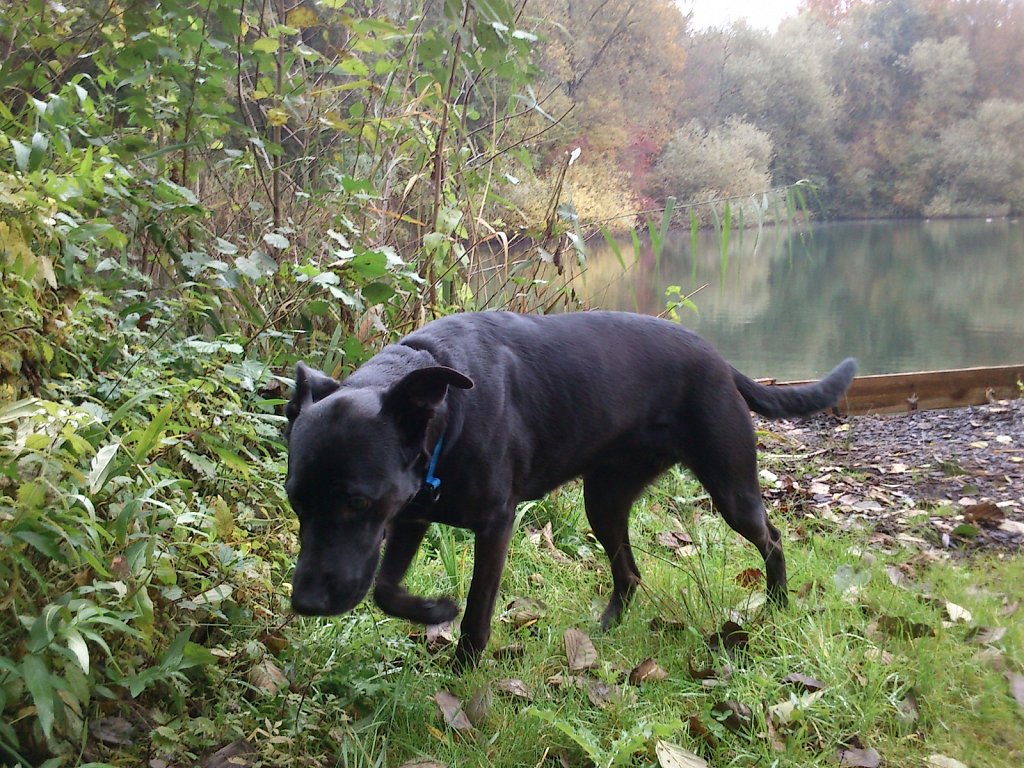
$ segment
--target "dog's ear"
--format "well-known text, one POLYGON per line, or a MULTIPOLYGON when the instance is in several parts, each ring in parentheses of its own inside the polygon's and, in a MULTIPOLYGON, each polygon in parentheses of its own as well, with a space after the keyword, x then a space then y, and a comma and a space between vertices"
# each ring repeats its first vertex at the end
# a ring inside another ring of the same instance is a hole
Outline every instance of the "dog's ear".
POLYGON ((303 362, 299 362, 296 367, 295 386, 292 398, 286 406, 285 413, 288 419, 289 425, 297 418, 303 408, 326 397, 335 391, 341 386, 339 382, 321 372, 306 366, 303 362))
POLYGON ((386 392, 383 399, 383 412, 390 414, 396 419, 410 441, 415 443, 423 439, 428 424, 445 400, 449 386, 466 390, 473 387, 473 381, 463 374, 449 367, 437 366, 415 370, 406 375, 386 392))

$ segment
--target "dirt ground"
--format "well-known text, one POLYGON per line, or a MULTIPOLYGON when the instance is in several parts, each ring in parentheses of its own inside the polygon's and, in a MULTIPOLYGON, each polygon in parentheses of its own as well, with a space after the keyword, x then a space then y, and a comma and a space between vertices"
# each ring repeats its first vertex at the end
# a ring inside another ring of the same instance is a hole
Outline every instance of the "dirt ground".
POLYGON ((880 416, 852 416, 844 419, 823 415, 801 422, 760 422, 763 452, 776 458, 776 465, 813 465, 812 477, 805 473, 799 478, 783 474, 768 495, 777 506, 796 496, 807 511, 845 522, 861 520, 881 533, 903 539, 924 538, 929 545, 961 552, 988 550, 1019 552, 1024 546, 1024 400, 1019 399, 978 406, 880 416))

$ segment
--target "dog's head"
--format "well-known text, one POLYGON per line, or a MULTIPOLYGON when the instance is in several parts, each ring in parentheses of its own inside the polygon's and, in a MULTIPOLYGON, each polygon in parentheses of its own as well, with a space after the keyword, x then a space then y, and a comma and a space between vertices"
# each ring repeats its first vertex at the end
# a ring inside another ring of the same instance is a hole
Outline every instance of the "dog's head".
POLYGON ((343 387, 341 383, 299 362, 294 393, 285 410, 288 420, 288 474, 285 488, 300 522, 300 551, 293 580, 292 607, 298 614, 333 615, 346 612, 359 603, 371 587, 388 525, 423 486, 428 437, 439 437, 436 420, 446 418, 448 387, 469 389, 473 381, 455 370, 439 366, 415 370, 387 387, 343 387))

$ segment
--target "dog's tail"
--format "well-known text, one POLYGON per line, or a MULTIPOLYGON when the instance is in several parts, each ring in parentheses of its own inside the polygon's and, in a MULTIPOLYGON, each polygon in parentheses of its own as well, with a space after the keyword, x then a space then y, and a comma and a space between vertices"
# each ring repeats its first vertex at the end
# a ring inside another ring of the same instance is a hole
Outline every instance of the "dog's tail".
POLYGON ((733 368, 733 381, 750 409, 768 418, 783 418, 809 415, 836 405, 847 390, 856 372, 857 364, 853 358, 847 358, 822 379, 816 383, 793 386, 768 386, 759 384, 733 368))

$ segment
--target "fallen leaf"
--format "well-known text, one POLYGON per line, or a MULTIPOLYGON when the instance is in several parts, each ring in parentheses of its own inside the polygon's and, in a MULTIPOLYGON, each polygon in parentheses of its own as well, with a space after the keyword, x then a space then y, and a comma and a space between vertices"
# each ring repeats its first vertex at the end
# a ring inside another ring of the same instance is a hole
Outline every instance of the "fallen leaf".
POLYGON ((833 576, 833 580, 839 592, 844 593, 849 591, 854 588, 859 588, 864 586, 871 580, 871 573, 867 570, 859 570, 849 565, 840 565, 833 576))
POLYGON ((429 758, 417 758, 402 764, 399 768, 449 768, 446 764, 434 760, 429 758))
POLYGON ((865 658, 873 661, 877 661, 881 664, 886 666, 891 665, 894 661, 893 655, 889 652, 882 649, 874 648, 870 648, 865 651, 865 658))
POLYGON ((519 597, 509 603, 500 619, 517 627, 521 628, 535 623, 546 614, 546 606, 542 601, 531 598, 519 597))
POLYGON ((274 695, 289 686, 289 680, 270 658, 265 658, 250 670, 249 677, 249 683, 257 690, 268 695, 274 695))
POLYGON ((952 602, 946 601, 944 605, 945 614, 951 621, 956 622, 969 623, 972 619, 972 615, 970 611, 952 602))
POLYGON ((566 656, 570 670, 579 671, 590 668, 596 665, 598 657, 597 651, 589 637, 578 629, 571 628, 566 630, 563 636, 566 656))
POLYGON ((707 768, 709 763, 697 755, 683 748, 665 741, 660 740, 656 743, 655 750, 659 765, 663 768, 707 768))
POLYGON ((886 565, 885 569, 891 583, 898 588, 909 589, 912 584, 911 579, 899 567, 892 565, 886 565))
POLYGON ((733 621, 726 621, 718 632, 711 635, 707 638, 708 646, 713 650, 724 650, 728 652, 746 647, 749 642, 749 634, 740 625, 733 621))
POLYGON ((482 687, 475 690, 472 694, 465 708, 466 714, 472 724, 478 727, 485 723, 490 714, 492 699, 492 694, 490 688, 486 687, 482 687))
POLYGON ((967 765, 958 760, 944 755, 935 754, 928 757, 926 760, 927 765, 936 767, 937 768, 968 768, 967 765))
POLYGON ((507 694, 514 697, 532 701, 533 696, 530 692, 526 684, 520 679, 504 679, 498 681, 494 684, 495 688, 498 692, 507 694))
POLYGON ((881 756, 874 748, 863 748, 849 747, 839 749, 837 755, 840 765, 855 768, 878 768, 881 764, 881 756))
POLYGON ((688 671, 691 678, 697 680, 719 680, 723 682, 731 679, 732 669, 730 665, 725 664, 720 668, 709 666, 700 667, 695 665, 692 656, 688 662, 688 671))
POLYGON ((999 524, 999 529, 1014 534, 1024 536, 1024 523, 1010 520, 1006 520, 999 524))
POLYGON ((695 739, 705 744, 712 749, 717 746, 717 739, 712 731, 706 726, 698 715, 690 715, 687 724, 687 728, 690 735, 695 739))
POLYGON ((901 699, 897 706, 897 719, 906 727, 911 727, 916 723, 920 716, 920 710, 917 702, 916 691, 911 688, 907 692, 903 699, 901 699))
POLYGON ((792 673, 782 679, 782 683, 792 685, 797 688, 802 690, 811 692, 820 690, 825 687, 825 684, 814 678, 800 673, 792 673))
POLYGON ((898 637, 902 636, 907 638, 914 639, 935 634, 934 629, 926 624, 914 622, 902 616, 897 616, 885 615, 878 618, 878 625, 881 630, 892 636, 898 637))
POLYGON ((1007 678, 1010 685, 1011 692, 1020 709, 1024 710, 1024 675, 1018 674, 1008 674, 1007 678))
POLYGON ((246 739, 239 739, 227 745, 211 755, 202 763, 202 768, 247 768, 253 763, 248 757, 256 752, 253 747, 246 739))
POLYGON ((970 629, 965 636, 966 642, 977 645, 985 645, 997 643, 1004 637, 1007 631, 1007 627, 997 627, 977 626, 970 629))
POLYGON ((436 653, 454 644, 454 631, 452 622, 447 622, 440 624, 427 626, 425 630, 425 635, 427 650, 432 654, 436 653))
POLYGON ((984 501, 968 507, 964 510, 964 517, 966 522, 988 527, 995 527, 1005 519, 1003 511, 994 503, 990 501, 984 501))
POLYGON ((745 704, 732 700, 727 700, 715 704, 712 708, 712 715, 727 728, 734 733, 749 732, 752 728, 753 722, 751 709, 745 704))
POLYGON ((742 587, 746 588, 750 588, 755 586, 763 581, 765 577, 761 569, 752 567, 744 570, 738 573, 735 578, 736 582, 742 587))
POLYGON ((649 621, 649 627, 652 632, 670 631, 675 632, 684 631, 688 629, 689 625, 683 621, 675 620, 668 620, 656 615, 649 621))
POLYGON ((629 674, 628 678, 631 685, 638 686, 645 682, 652 682, 664 680, 668 677, 668 672, 655 662, 652 658, 648 657, 635 667, 629 674))
POLYGON ((588 698, 593 705, 600 708, 607 704, 613 693, 611 686, 601 681, 595 680, 591 680, 587 687, 587 692, 588 698))
POLYGON ((463 709, 463 705, 459 699, 445 689, 435 694, 433 698, 437 704, 446 724, 453 729, 459 732, 468 732, 473 730, 472 724, 463 709))
POLYGON ((692 544, 692 538, 687 534, 681 531, 662 531, 657 534, 655 538, 656 542, 660 545, 673 550, 677 549, 683 546, 692 544))
POLYGON ((495 648, 492 652, 493 659, 501 660, 509 660, 522 658, 525 654, 525 646, 519 643, 513 643, 495 648))
POLYGON ((115 746, 124 746, 133 744, 131 736, 134 728, 131 722, 121 717, 104 717, 89 724, 89 731, 92 736, 104 744, 115 746))
POLYGON ((797 714, 802 712, 810 707, 816 701, 824 695, 824 691, 820 690, 799 695, 791 694, 790 699, 770 707, 769 711, 771 715, 777 723, 782 724, 787 723, 795 719, 797 714))

